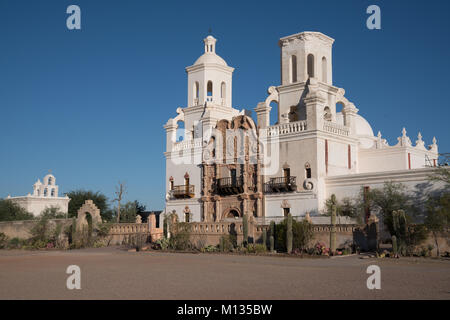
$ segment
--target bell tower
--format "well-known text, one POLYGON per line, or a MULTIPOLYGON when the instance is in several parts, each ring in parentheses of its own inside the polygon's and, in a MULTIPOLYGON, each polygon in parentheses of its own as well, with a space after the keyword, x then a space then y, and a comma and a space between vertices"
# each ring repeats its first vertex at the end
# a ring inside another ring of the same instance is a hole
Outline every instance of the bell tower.
POLYGON ((216 45, 217 39, 210 35, 203 40, 204 44, 204 54, 197 59, 194 65, 187 67, 186 71, 188 75, 188 107, 204 106, 206 102, 223 107, 231 108, 232 104, 232 76, 234 68, 228 66, 224 59, 216 54, 216 45))

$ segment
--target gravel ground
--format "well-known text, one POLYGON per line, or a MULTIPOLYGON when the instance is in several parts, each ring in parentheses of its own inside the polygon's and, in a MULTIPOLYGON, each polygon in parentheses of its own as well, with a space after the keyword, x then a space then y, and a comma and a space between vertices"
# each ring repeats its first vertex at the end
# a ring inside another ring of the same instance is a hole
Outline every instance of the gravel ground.
POLYGON ((0 250, 0 299, 209 299, 450 299, 450 261, 444 260, 416 258, 388 259, 361 259, 357 256, 338 257, 329 259, 315 258, 297 258, 283 257, 149 252, 130 252, 111 247, 107 248, 65 251, 40 251, 0 250), (70 265, 78 265, 81 269, 81 290, 67 290, 66 283, 68 276, 65 269, 70 265), (381 268, 381 290, 367 290, 366 281, 369 276, 366 272, 367 267, 374 264, 381 268))

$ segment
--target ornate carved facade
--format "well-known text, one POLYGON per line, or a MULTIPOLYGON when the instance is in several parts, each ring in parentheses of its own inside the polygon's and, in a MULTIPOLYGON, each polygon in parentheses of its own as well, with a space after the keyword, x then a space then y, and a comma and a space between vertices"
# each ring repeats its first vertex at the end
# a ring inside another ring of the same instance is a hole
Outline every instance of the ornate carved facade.
POLYGON ((239 115, 229 121, 225 119, 219 121, 214 129, 215 134, 212 135, 204 152, 202 166, 202 198, 204 221, 222 221, 229 218, 241 217, 244 213, 258 217, 262 216, 262 180, 260 167, 258 138, 255 124, 249 116, 239 115))

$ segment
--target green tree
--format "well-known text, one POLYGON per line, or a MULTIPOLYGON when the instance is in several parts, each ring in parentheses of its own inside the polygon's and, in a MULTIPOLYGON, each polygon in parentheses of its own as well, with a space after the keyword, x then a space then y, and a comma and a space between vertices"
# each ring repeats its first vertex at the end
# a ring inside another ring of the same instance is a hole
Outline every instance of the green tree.
POLYGON ((67 195, 70 199, 68 210, 68 217, 77 217, 78 210, 79 210, 86 200, 93 200, 94 204, 100 209, 100 213, 103 220, 110 221, 112 218, 113 214, 108 205, 108 198, 103 194, 99 192, 96 192, 84 190, 76 190, 68 192, 67 195))
MULTIPOLYGON (((134 201, 130 201, 126 203, 121 205, 120 214, 120 222, 123 223, 134 223, 136 220, 136 215, 137 213, 136 208, 136 204, 134 201)), ((118 210, 114 210, 115 213, 118 210)))
POLYGON ((426 204, 426 217, 424 223, 427 228, 432 234, 435 241, 438 257, 440 254, 438 239, 439 234, 447 233, 450 221, 450 192, 446 192, 439 195, 429 198, 426 204))
POLYGON ((351 198, 347 197, 344 198, 340 201, 335 198, 331 197, 325 201, 325 206, 324 215, 331 216, 333 204, 336 206, 336 214, 338 218, 339 223, 339 217, 344 216, 357 219, 360 223, 362 220, 362 216, 357 204, 357 201, 351 198))
POLYGON ((26 211, 26 210, 10 200, 6 199, 0 199, 0 221, 9 221, 26 220, 30 220, 34 219, 34 216, 30 213, 26 211))
MULTIPOLYGON (((371 189, 366 195, 366 201, 364 201, 364 191, 362 190, 359 197, 359 210, 363 210, 364 206, 368 206, 371 211, 378 211, 382 218, 391 235, 395 234, 393 224, 393 219, 392 212, 399 210, 404 210, 406 213, 411 206, 411 200, 406 192, 406 188, 402 183, 385 182, 382 189, 371 189)), ((410 222, 412 217, 406 214, 406 219, 410 222)))
POLYGON ((44 210, 43 210, 39 217, 44 217, 48 219, 58 219, 65 218, 66 216, 60 209, 59 207, 48 207, 44 210))

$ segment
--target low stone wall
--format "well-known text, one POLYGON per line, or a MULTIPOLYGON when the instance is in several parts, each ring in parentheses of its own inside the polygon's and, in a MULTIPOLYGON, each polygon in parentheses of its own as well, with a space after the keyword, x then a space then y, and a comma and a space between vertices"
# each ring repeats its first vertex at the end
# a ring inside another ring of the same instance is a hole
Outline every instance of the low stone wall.
MULTIPOLYGON (((243 226, 242 221, 230 222, 195 222, 191 223, 191 241, 195 244, 201 243, 207 245, 218 245, 221 237, 233 234, 237 235, 237 242, 240 243, 243 241, 243 226)), ((347 243, 352 243, 354 238, 354 233, 361 227, 357 225, 336 225, 336 242, 338 247, 342 247, 347 243)), ((317 242, 321 242, 325 244, 325 246, 329 247, 331 225, 313 225, 314 234, 314 238, 311 242, 311 245, 317 242)), ((270 225, 264 225, 253 223, 249 220, 249 237, 250 242, 260 243, 262 240, 262 234, 264 229, 269 230, 270 225)))
POLYGON ((210 245, 215 245, 219 244, 220 238, 224 236, 233 234, 237 236, 238 243, 243 242, 243 226, 242 221, 230 222, 196 222, 190 223, 191 227, 191 241, 196 245, 200 247, 210 245))
MULTIPOLYGON (((0 233, 4 233, 10 239, 14 238, 27 239, 32 236, 31 231, 35 224, 36 224, 37 220, 23 220, 21 221, 14 221, 0 222, 0 233)), ((72 219, 51 219, 49 221, 50 225, 56 226, 58 224, 63 224, 63 227, 72 223, 72 219)))
POLYGON ((112 225, 112 226, 109 232, 110 244, 121 244, 129 238, 127 237, 133 236, 137 234, 144 234, 149 236, 149 240, 153 242, 163 237, 163 228, 155 228, 151 226, 151 223, 116 223, 112 225))

